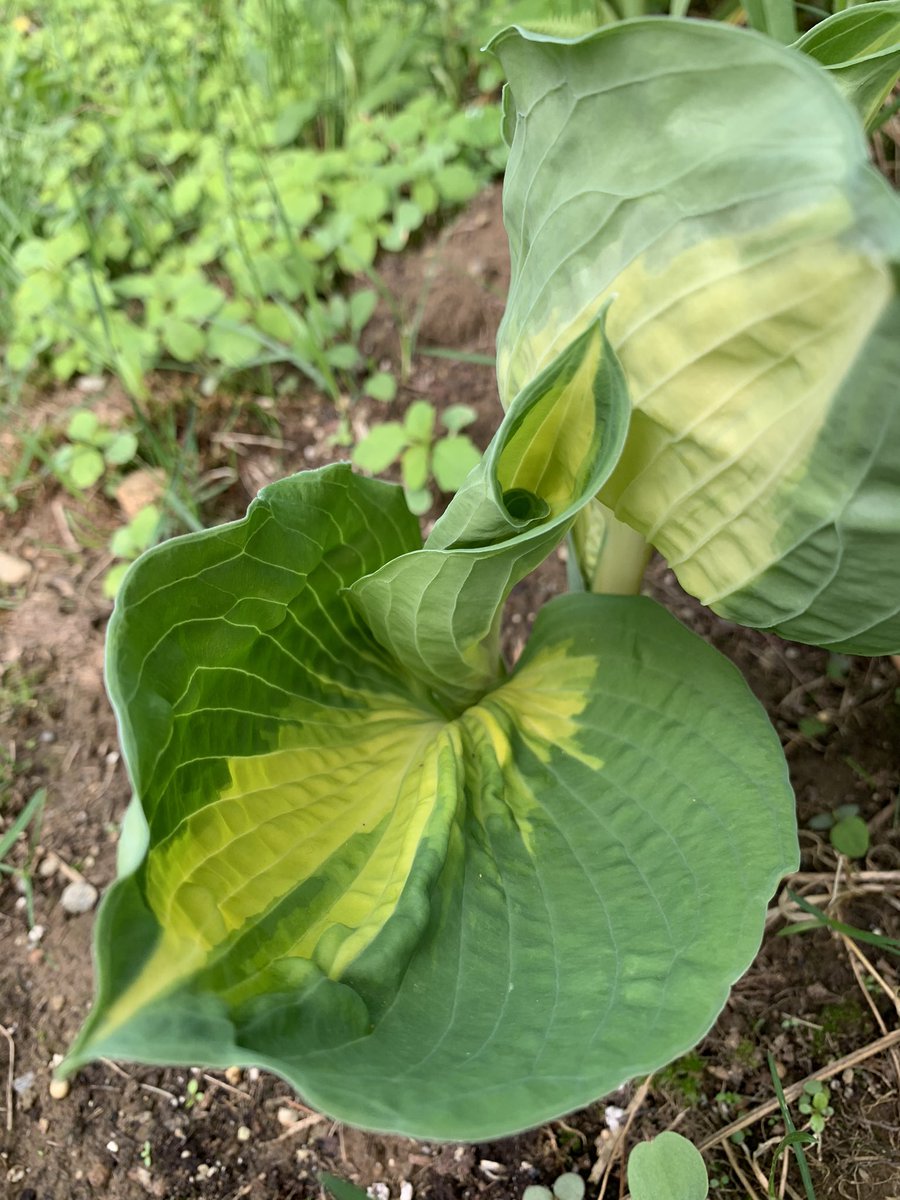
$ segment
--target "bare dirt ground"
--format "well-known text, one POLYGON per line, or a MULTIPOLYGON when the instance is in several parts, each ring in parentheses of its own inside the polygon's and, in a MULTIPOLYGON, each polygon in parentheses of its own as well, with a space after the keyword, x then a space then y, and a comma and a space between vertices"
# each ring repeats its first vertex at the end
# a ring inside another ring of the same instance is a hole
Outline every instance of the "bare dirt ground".
MULTIPOLYGON (((640 1092, 632 1085, 565 1120, 512 1139, 481 1146, 429 1144, 361 1133, 308 1110, 281 1080, 255 1072, 190 1072, 101 1063, 79 1073, 65 1099, 53 1100, 48 1091, 53 1063, 69 1044, 89 1006, 91 914, 69 915, 60 902, 65 886, 84 879, 101 892, 113 879, 117 828, 130 795, 102 682, 103 636, 111 605, 102 596, 106 538, 124 519, 116 504, 100 492, 77 501, 48 480, 24 488, 19 512, 3 518, 2 547, 30 568, 22 584, 0 591, 0 836, 40 786, 48 795, 36 841, 22 836, 5 859, 33 879, 35 928, 29 933, 21 877, 0 874, 0 1195, 15 1200, 138 1200, 149 1195, 177 1200, 297 1200, 321 1195, 315 1171, 326 1168, 372 1190, 374 1198, 517 1200, 530 1182, 550 1183, 565 1169, 589 1179, 588 1196, 623 1197, 621 1111, 632 1115, 628 1144, 671 1126, 702 1144, 774 1097, 765 1054, 772 1052, 786 1086, 855 1053, 829 1082, 834 1112, 809 1160, 818 1199, 900 1200, 900 1045, 873 1052, 898 1026, 898 962, 869 944, 859 947, 823 929, 784 939, 777 933, 796 913, 785 888, 773 902, 765 945, 714 1028, 695 1052, 662 1071, 640 1092)), ((900 672, 891 660, 844 659, 720 622, 685 596, 662 564, 652 566, 647 589, 734 661, 767 708, 787 750, 798 800, 804 868, 789 886, 813 899, 837 898, 840 918, 863 929, 900 935, 900 672), (872 844, 867 859, 849 864, 807 822, 843 803, 856 803, 869 826, 872 844)), ((440 405, 465 401, 479 410, 473 436, 485 446, 500 416, 491 367, 423 353, 435 349, 489 355, 509 278, 497 191, 490 191, 430 245, 383 263, 384 278, 417 334, 412 369, 393 407, 397 412, 420 395, 440 405)), ((237 516, 260 485, 282 474, 343 456, 331 442, 343 414, 303 389, 286 398, 195 395, 192 402, 202 466, 233 481, 206 515, 211 521, 237 516)), ((714 1197, 764 1197, 772 1152, 784 1129, 771 1111, 751 1121, 743 1141, 721 1140, 710 1153, 714 1197)), ((115 421, 128 411, 113 383, 89 397, 75 389, 31 395, 23 408, 26 427, 63 426, 67 409, 91 401, 115 421)), ((560 555, 518 589, 508 615, 506 650, 514 656, 537 607, 565 585, 560 555)), ((400 351, 393 319, 385 309, 366 332, 366 352, 394 364, 400 351)), ((184 384, 159 380, 156 407, 185 410, 184 384)), ((346 410, 356 436, 379 414, 374 401, 357 402, 346 410)), ((10 427, 0 439, 0 469, 16 455, 18 433, 10 427)), ((801 1187, 793 1165, 786 1180, 776 1172, 777 1195, 797 1197, 801 1187)))

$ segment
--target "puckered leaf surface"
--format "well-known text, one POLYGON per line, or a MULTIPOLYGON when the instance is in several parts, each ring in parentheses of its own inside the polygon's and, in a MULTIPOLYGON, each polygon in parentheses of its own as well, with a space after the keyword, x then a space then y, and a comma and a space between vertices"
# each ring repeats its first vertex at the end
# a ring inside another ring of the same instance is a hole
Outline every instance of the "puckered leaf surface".
POLYGON ((474 1138, 506 1133, 564 1112, 683 1051, 707 1029, 759 943, 767 895, 796 857, 791 795, 777 738, 735 669, 650 600, 582 595, 560 598, 543 610, 521 662, 479 700, 454 713, 371 637, 346 587, 419 542, 398 490, 333 466, 265 488, 242 522, 168 543, 141 559, 124 584, 110 636, 109 679, 136 794, 124 829, 119 879, 103 902, 96 935, 98 1001, 65 1068, 99 1056, 155 1062, 263 1065, 288 1078, 311 1104, 347 1121, 431 1137, 474 1138))
POLYGON ((503 203, 513 262, 511 292, 497 347, 501 393, 506 404, 611 302, 606 331, 626 373, 634 410, 624 455, 599 498, 664 554, 686 589, 724 615, 751 626, 774 628, 787 637, 862 653, 900 650, 900 403, 896 384, 900 327, 896 266, 900 253, 900 201, 870 166, 859 117, 818 63, 767 38, 710 22, 649 20, 623 23, 569 43, 509 29, 492 43, 511 80, 503 111, 511 152, 503 203))

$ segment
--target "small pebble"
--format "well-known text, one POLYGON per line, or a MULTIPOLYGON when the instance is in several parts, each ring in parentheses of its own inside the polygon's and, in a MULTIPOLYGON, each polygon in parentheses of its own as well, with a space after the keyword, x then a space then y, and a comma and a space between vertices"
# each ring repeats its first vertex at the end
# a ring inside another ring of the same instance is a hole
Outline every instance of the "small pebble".
POLYGON ((241 1142, 245 1142, 249 1140, 251 1136, 251 1130, 245 1125, 240 1125, 237 1131, 237 1139, 241 1142))
POLYGON ((49 1085, 49 1093, 52 1099, 59 1101, 65 1099, 70 1094, 71 1085, 69 1079, 52 1079, 49 1085))
POLYGON ((91 910, 96 904, 98 897, 98 892, 96 888, 85 880, 80 880, 68 884, 62 894, 60 902, 64 910, 73 915, 83 914, 91 910))
POLYGON ((36 924, 28 930, 28 940, 30 944, 35 945, 41 941, 45 933, 45 926, 41 924, 36 924))
POLYGON ((119 1149, 118 1143, 114 1140, 110 1140, 106 1145, 106 1149, 111 1153, 114 1154, 118 1153, 119 1149))
POLYGON ((19 585, 28 577, 32 569, 30 564, 3 551, 0 551, 0 585, 11 587, 19 585))
POLYGON ((56 994, 51 996, 48 1003, 51 1010, 56 1013, 60 1013, 65 1005, 65 997, 61 994, 56 994))
POLYGON ((233 1086, 235 1086, 241 1082, 241 1069, 237 1067, 233 1066, 226 1069, 224 1073, 226 1081, 233 1086))
POLYGON ((43 878, 48 878, 56 874, 59 869, 59 858, 55 853, 51 851, 42 859, 38 867, 38 874, 43 878))
POLYGON ((298 1121, 298 1114, 292 1109, 288 1107, 280 1107, 277 1112, 277 1119, 279 1124, 286 1127, 293 1125, 298 1121))

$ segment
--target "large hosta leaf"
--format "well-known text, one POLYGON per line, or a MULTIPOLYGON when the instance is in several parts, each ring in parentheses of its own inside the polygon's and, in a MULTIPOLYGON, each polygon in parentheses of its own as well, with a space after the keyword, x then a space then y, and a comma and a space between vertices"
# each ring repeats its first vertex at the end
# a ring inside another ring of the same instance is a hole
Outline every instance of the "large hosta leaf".
POLYGON ((512 583, 558 540, 613 467, 625 435, 628 404, 619 370, 597 322, 514 402, 491 448, 424 547, 398 488, 358 478, 343 464, 299 475, 265 489, 242 522, 159 546, 132 568, 121 590, 109 637, 109 680, 136 794, 123 831, 120 877, 104 900, 97 927, 98 1000, 64 1069, 101 1055, 161 1063, 262 1064, 291 1080, 308 1102, 347 1121, 431 1137, 478 1138, 507 1133, 561 1113, 680 1053, 706 1030, 759 943, 767 896, 797 858, 792 800, 778 739, 734 668, 650 600, 576 595, 543 609, 524 655, 509 675, 498 658, 495 614, 512 583), (545 430, 555 430, 552 449, 536 452, 545 430), (501 564, 469 586, 484 562, 501 564))
POLYGON ((900 255, 900 201, 870 167, 860 120, 823 69, 799 52, 761 36, 711 23, 649 19, 605 29, 573 44, 508 30, 492 43, 511 80, 505 103, 505 128, 512 147, 503 203, 513 262, 511 293, 497 347, 501 393, 507 403, 610 302, 607 332, 626 373, 634 410, 626 450, 600 499, 663 553, 686 588, 717 611, 747 625, 774 628, 788 637, 864 653, 900 650, 900 406, 897 389, 899 311, 895 267, 900 255))

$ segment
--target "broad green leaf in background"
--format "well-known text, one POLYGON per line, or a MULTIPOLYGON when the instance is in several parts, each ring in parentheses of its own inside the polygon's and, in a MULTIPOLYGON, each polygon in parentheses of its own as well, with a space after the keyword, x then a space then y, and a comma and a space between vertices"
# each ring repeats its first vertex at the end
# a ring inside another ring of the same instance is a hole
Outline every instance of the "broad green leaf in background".
POLYGON ((708 1174, 701 1155, 691 1142, 675 1132, 667 1131, 649 1141, 638 1143, 629 1156, 627 1171, 629 1189, 633 1200, 706 1200, 709 1190, 708 1174))
POLYGON ((855 5, 820 22, 795 43, 795 47, 822 64, 859 113, 867 128, 877 123, 879 110, 900 75, 900 0, 877 0, 871 3, 855 5))
POLYGON ((749 31, 717 24, 666 19, 626 22, 570 43, 509 29, 491 43, 511 79, 504 103, 504 128, 512 148, 503 201, 512 259, 511 293, 497 344, 501 397, 507 405, 609 303, 608 336, 624 368, 634 410, 626 451, 599 497, 618 518, 663 553, 685 588, 726 618, 850 652, 875 654, 900 651, 900 410, 896 378, 900 310, 895 267, 900 256, 900 201, 870 166, 860 120, 821 66, 796 50, 749 31))
POLYGON ((346 464, 304 473, 264 489, 242 521, 168 542, 139 559, 123 583, 109 632, 108 679, 135 794, 120 842, 119 878, 103 901, 96 933, 98 989, 95 1007, 62 1070, 105 1056, 151 1062, 261 1065, 289 1079, 310 1104, 345 1121, 427 1137, 480 1138, 508 1133, 572 1109, 681 1053, 708 1028, 759 944, 767 900, 778 877, 797 861, 793 804, 778 739, 734 667, 654 603, 638 597, 566 596, 545 607, 512 674, 500 660, 495 616, 511 583, 555 545, 614 465, 626 434, 628 406, 619 369, 597 320, 516 399, 484 459, 423 545, 397 487, 355 476, 346 464))

